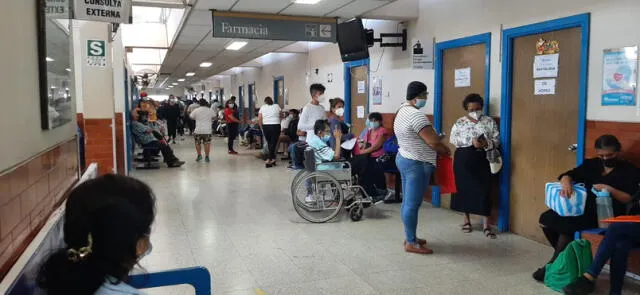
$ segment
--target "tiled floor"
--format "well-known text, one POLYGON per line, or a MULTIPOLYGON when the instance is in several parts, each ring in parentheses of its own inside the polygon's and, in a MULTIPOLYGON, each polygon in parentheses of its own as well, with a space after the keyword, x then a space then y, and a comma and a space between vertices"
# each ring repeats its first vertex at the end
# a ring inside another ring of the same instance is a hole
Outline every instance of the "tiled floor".
MULTIPOLYGON (((158 214, 152 238, 154 247, 151 255, 142 261, 143 267, 148 271, 199 265, 207 267, 212 272, 214 294, 236 295, 319 294, 558 294, 531 280, 531 272, 549 258, 551 248, 511 234, 501 234, 496 241, 485 238, 479 229, 467 235, 458 230, 462 217, 448 210, 432 208, 426 203, 420 211, 419 235, 428 239, 436 254, 428 256, 407 254, 402 250, 403 230, 399 215, 399 204, 382 205, 366 210, 363 221, 353 222, 343 213, 333 222, 322 224, 310 224, 298 217, 292 207, 289 186, 294 174, 283 167, 265 169, 263 163, 253 157, 253 152, 243 150, 239 156, 228 156, 222 139, 216 138, 211 163, 196 163, 191 139, 174 146, 178 156, 188 162, 183 168, 137 171, 134 175, 150 184, 155 191, 158 201, 158 214)), ((150 290, 150 294, 194 294, 190 287, 179 287, 150 290)), ((629 294, 640 294, 638 284, 628 283, 629 294)), ((608 284, 605 280, 600 285, 598 294, 607 294, 608 284)))

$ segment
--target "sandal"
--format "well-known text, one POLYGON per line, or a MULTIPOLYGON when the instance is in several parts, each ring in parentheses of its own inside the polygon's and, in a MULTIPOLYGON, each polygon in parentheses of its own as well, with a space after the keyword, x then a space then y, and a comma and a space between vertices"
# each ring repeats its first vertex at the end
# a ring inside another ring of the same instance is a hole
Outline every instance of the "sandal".
POLYGON ((470 222, 468 222, 464 224, 461 228, 461 230, 465 233, 471 233, 473 231, 472 226, 470 222))
POLYGON ((483 231, 486 237, 492 239, 496 239, 497 237, 495 233, 489 228, 484 228, 483 231))

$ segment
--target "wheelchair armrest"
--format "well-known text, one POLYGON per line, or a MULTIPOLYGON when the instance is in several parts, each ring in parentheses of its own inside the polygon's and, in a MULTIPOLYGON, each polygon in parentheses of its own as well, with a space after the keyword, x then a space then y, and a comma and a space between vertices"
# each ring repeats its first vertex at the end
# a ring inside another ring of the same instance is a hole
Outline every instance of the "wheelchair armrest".
POLYGON ((194 287, 196 295, 212 295, 212 285, 210 273, 205 267, 195 267, 193 268, 176 269, 154 273, 140 274, 130 276, 129 284, 136 289, 142 289, 181 285, 187 284, 194 287))
POLYGON ((589 229, 581 231, 577 231, 574 236, 574 240, 575 238, 576 240, 581 239, 583 233, 592 234, 603 235, 605 234, 607 229, 605 228, 596 228, 594 229, 589 229))
POLYGON ((316 169, 324 165, 337 164, 335 163, 342 164, 344 169, 351 169, 351 163, 347 161, 341 160, 339 161, 334 161, 324 162, 317 164, 316 165, 316 169))

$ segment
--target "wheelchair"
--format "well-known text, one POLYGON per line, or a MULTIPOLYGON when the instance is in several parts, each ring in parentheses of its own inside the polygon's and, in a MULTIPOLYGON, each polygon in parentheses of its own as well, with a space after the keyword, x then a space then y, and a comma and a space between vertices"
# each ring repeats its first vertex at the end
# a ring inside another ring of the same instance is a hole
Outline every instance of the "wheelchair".
POLYGON ((337 216, 343 208, 347 210, 352 221, 360 221, 364 214, 364 209, 372 206, 373 200, 361 186, 357 184, 357 176, 352 176, 351 165, 348 161, 330 162, 315 164, 314 149, 308 148, 304 152, 305 158, 304 163, 305 169, 301 170, 294 178, 291 185, 291 192, 294 210, 304 219, 313 223, 323 223, 331 220, 337 216))

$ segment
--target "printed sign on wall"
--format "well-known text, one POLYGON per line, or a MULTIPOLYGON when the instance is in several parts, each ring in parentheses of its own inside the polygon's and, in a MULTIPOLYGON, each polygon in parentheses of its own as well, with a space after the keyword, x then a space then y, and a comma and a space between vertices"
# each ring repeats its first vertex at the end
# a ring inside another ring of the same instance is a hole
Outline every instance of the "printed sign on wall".
POLYGON ((99 67, 103 68, 107 66, 106 46, 106 42, 103 40, 87 40, 87 55, 86 59, 87 61, 87 65, 91 67, 99 67))
POLYGON ((555 54, 537 55, 534 57, 533 72, 533 78, 554 78, 558 76, 559 54, 555 54))
POLYGON ((556 92, 556 79, 540 79, 534 81, 535 85, 535 95, 554 95, 556 92))
POLYGON ((604 50, 603 57, 602 106, 634 106, 636 102, 637 74, 638 54, 638 46, 604 50))
POLYGON ((47 19, 70 19, 70 7, 69 0, 46 0, 46 5, 45 12, 47 19))
POLYGON ((471 86, 471 69, 472 68, 468 67, 466 68, 456 69, 454 75, 454 87, 456 88, 469 87, 471 86))
POLYGON ((132 7, 132 0, 75 0, 74 19, 103 22, 114 23, 131 23, 132 21, 131 15, 132 7))

